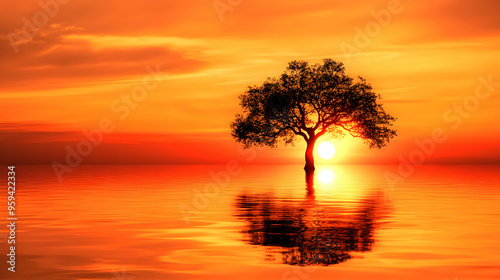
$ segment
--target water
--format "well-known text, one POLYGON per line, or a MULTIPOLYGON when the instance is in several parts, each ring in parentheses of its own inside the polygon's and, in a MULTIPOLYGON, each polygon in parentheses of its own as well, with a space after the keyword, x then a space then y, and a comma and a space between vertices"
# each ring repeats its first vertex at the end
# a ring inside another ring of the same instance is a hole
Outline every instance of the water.
MULTIPOLYGON (((17 193, 16 273, 8 272, 6 262, 7 247, 5 226, 0 233, 0 251, 4 260, 0 272, 2 279, 302 279, 500 279, 500 168, 496 166, 419 166, 413 175, 397 185, 388 186, 384 172, 397 172, 397 166, 320 166, 312 178, 307 178, 300 166, 245 166, 229 169, 225 166, 79 166, 60 183, 49 166, 16 166, 17 193)), ((0 199, 7 204, 7 186, 0 199)), ((6 186, 7 168, 1 184, 6 186)), ((2 209, 3 220, 6 225, 6 211, 2 209)))

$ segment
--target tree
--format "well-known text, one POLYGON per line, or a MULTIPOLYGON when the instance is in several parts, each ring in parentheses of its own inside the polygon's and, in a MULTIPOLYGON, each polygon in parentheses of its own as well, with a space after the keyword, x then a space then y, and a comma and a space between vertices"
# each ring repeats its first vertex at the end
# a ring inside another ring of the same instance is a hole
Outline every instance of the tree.
POLYGON ((273 252, 282 254, 283 263, 296 266, 323 265, 327 266, 344 262, 352 258, 353 252, 368 252, 372 250, 375 243, 375 234, 382 224, 383 213, 387 211, 382 194, 375 193, 359 201, 355 209, 338 207, 333 204, 321 204, 312 197, 302 201, 285 197, 276 197, 271 194, 255 194, 247 193, 237 197, 235 203, 235 215, 239 221, 246 222, 241 231, 243 235, 243 241, 249 244, 272 248, 273 252))
POLYGON ((317 139, 325 134, 331 137, 340 138, 347 132, 353 136, 361 138, 372 148, 383 148, 396 134, 396 130, 390 128, 396 119, 385 112, 381 104, 377 103, 382 96, 373 92, 370 84, 361 77, 356 81, 347 75, 343 63, 328 59, 324 59, 322 64, 309 65, 307 61, 294 61, 290 62, 285 72, 278 78, 269 78, 260 86, 250 86, 246 92, 239 97, 244 113, 236 115, 236 119, 231 124, 232 136, 247 148, 253 145, 260 147, 264 146, 277 147, 277 143, 293 144, 300 135, 307 143, 305 155, 305 171, 311 171, 315 170, 313 151, 317 139))

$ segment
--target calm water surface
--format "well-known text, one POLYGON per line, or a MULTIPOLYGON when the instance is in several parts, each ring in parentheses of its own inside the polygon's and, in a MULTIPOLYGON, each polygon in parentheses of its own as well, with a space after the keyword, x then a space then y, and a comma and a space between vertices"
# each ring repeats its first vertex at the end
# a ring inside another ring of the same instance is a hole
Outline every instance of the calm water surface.
MULTIPOLYGON (((7 271, 6 226, 0 227, 1 279, 217 279, 500 279, 500 166, 418 166, 414 174, 402 182, 391 186, 386 182, 385 172, 397 172, 397 166, 320 166, 313 177, 306 177, 300 166, 243 166, 238 174, 228 175, 225 166, 80 166, 60 183, 49 166, 16 166, 17 194, 16 274, 7 271)), ((0 204, 7 205, 6 168, 2 178, 4 189, 0 195, 0 204)), ((6 223, 6 209, 2 209, 2 223, 6 223)))

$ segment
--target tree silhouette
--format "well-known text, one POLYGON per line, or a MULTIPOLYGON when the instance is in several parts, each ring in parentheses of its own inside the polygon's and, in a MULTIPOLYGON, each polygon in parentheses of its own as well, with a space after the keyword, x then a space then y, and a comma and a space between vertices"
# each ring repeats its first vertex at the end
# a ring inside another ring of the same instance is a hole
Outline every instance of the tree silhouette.
MULTIPOLYGON (((282 255, 282 262, 285 264, 302 266, 313 265, 332 265, 344 262, 350 259, 353 252, 370 252, 375 242, 375 233, 379 228, 383 220, 387 217, 389 212, 380 193, 374 193, 367 198, 357 201, 355 209, 346 209, 334 204, 315 200, 309 197, 303 201, 282 197, 276 197, 270 194, 244 194, 237 197, 235 203, 236 217, 240 220, 245 221, 246 225, 241 232, 243 236, 242 240, 249 244, 274 248, 273 252, 282 255)), ((271 259, 277 259, 271 255, 265 256, 271 259)))
POLYGON ((232 136, 247 148, 253 145, 260 147, 264 146, 277 147, 278 143, 282 141, 286 144, 294 143, 299 135, 307 142, 305 157, 305 171, 315 170, 313 152, 315 143, 319 137, 326 134, 332 137, 341 138, 348 132, 354 137, 360 137, 371 147, 382 148, 396 135, 396 130, 390 128, 395 118, 385 112, 381 104, 376 102, 382 97, 372 91, 372 86, 361 77, 356 81, 347 75, 343 63, 328 59, 324 59, 323 64, 310 65, 305 61, 294 61, 290 62, 285 72, 278 78, 269 78, 260 86, 250 86, 246 92, 240 96, 240 104, 244 110, 244 114, 237 114, 235 120, 231 124, 232 136))

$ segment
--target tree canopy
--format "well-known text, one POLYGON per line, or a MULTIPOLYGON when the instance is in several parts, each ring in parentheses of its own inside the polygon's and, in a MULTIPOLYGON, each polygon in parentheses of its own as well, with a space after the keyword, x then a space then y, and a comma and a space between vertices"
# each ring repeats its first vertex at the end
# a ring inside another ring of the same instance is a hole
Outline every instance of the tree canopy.
MULTIPOLYGON (((269 78, 260 86, 250 86, 246 92, 240 96, 241 106, 244 110, 243 114, 237 114, 235 120, 231 124, 232 136, 247 147, 252 145, 276 147, 281 142, 288 144, 295 142, 298 136, 302 137, 307 143, 312 158, 312 148, 316 139, 325 134, 337 138, 343 137, 347 133, 362 139, 372 148, 380 148, 386 145, 396 134, 396 130, 392 129, 395 118, 385 112, 379 101, 381 96, 375 93, 369 83, 361 77, 356 80, 347 75, 343 63, 328 59, 324 59, 322 64, 309 65, 307 61, 294 61, 290 62, 284 73, 278 78, 269 78)), ((306 150, 306 163, 308 158, 306 150)))

